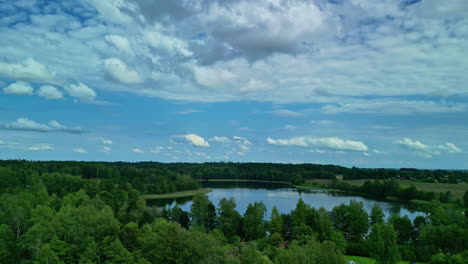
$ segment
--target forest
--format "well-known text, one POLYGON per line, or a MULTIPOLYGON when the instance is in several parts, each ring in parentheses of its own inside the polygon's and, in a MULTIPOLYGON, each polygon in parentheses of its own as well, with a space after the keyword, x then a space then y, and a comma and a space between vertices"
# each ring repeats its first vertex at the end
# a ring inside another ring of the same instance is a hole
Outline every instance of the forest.
POLYGON ((337 206, 330 211, 313 208, 300 199, 291 213, 280 214, 275 207, 270 213, 262 202, 252 202, 244 213, 236 211, 236 198, 227 197, 214 205, 206 195, 195 196, 189 213, 177 207, 163 208, 147 206, 141 195, 145 193, 163 193, 200 188, 199 179, 226 178, 274 180, 290 181, 295 175, 301 178, 322 177, 327 173, 350 175, 352 171, 362 171, 366 178, 389 179, 382 183, 370 182, 362 187, 364 192, 389 195, 419 195, 417 191, 402 189, 391 178, 391 173, 407 172, 413 177, 454 177, 465 181, 466 172, 403 170, 385 170, 388 174, 378 176, 378 170, 360 169, 326 165, 309 165, 238 163, 214 163, 196 164, 184 163, 164 164, 160 163, 38 162, 19 160, 0 161, 0 263, 239 263, 282 263, 345 264, 345 255, 370 257, 383 264, 392 264, 402 260, 439 264, 446 263, 452 264, 468 263, 468 191, 460 203, 454 206, 446 206, 438 200, 433 200, 428 215, 416 217, 412 222, 408 217, 393 216, 385 218, 381 208, 375 206, 369 215, 363 208, 363 204, 355 201, 337 206), (372 178, 364 172, 373 171, 372 178))

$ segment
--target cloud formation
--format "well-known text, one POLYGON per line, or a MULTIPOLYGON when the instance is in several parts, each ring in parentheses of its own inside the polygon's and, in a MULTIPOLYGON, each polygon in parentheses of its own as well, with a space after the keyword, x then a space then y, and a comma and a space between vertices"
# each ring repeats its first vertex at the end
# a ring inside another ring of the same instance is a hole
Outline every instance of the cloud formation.
POLYGON ((126 84, 135 84, 143 82, 143 78, 141 77, 139 73, 129 68, 123 61, 118 58, 110 58, 103 61, 103 69, 112 80, 126 84))
POLYGON ((15 63, 11 63, 5 62, 0 61, 0 76, 8 79, 34 82, 49 83, 53 83, 55 80, 55 72, 51 72, 46 65, 40 63, 33 58, 28 57, 24 61, 15 63))
POLYGON ((56 132, 79 133, 83 133, 84 131, 81 127, 67 127, 54 120, 49 121, 47 124, 44 124, 36 122, 27 118, 18 118, 16 121, 3 125, 2 128, 8 130, 30 131, 37 132, 56 132))
POLYGON ((3 88, 3 92, 6 94, 13 95, 32 95, 34 89, 27 83, 20 81, 13 83, 8 86, 3 88))
POLYGON ((346 140, 335 137, 318 138, 310 137, 296 137, 288 139, 277 139, 267 138, 267 141, 269 144, 281 146, 290 146, 311 147, 327 149, 342 151, 367 151, 368 148, 363 142, 359 141, 346 140))
POLYGON ((416 140, 413 140, 409 138, 404 138, 395 142, 395 143, 409 150, 415 151, 415 152, 423 155, 429 158, 435 155, 439 155, 445 153, 460 153, 463 151, 452 143, 447 142, 441 145, 428 145, 416 140))
POLYGON ((187 135, 183 135, 182 137, 189 142, 192 146, 199 147, 209 147, 210 145, 204 138, 195 134, 185 134, 187 135))
POLYGON ((63 94, 60 90, 53 86, 47 85, 45 85, 40 87, 37 93, 40 96, 47 99, 51 99, 53 100, 58 99, 62 99, 63 98, 63 94))
POLYGON ((72 84, 65 86, 65 89, 70 96, 78 98, 83 101, 93 101, 96 97, 97 96, 95 91, 83 83, 79 82, 81 83, 73 84, 72 84))
POLYGON ((87 152, 84 148, 78 147, 76 148, 74 148, 73 151, 79 153, 87 153, 87 152))

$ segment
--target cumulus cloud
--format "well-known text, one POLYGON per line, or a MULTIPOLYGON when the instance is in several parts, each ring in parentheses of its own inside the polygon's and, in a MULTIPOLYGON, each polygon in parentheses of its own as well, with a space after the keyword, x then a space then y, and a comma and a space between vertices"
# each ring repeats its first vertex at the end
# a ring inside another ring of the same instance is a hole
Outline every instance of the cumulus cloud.
POLYGON ((269 144, 281 146, 290 146, 311 147, 327 149, 342 151, 367 151, 368 148, 363 142, 359 141, 346 140, 335 137, 318 138, 310 137, 296 137, 288 139, 277 139, 267 138, 267 141, 269 144))
POLYGON ((220 143, 227 144, 229 145, 227 146, 235 146, 239 148, 241 150, 245 152, 250 150, 252 143, 247 139, 243 137, 235 136, 231 138, 226 137, 222 136, 215 136, 212 138, 208 140, 220 143))
POLYGON ((73 151, 79 153, 87 153, 87 152, 84 148, 78 147, 76 148, 74 148, 73 151))
POLYGON ((47 99, 59 99, 63 98, 63 94, 60 90, 53 86, 45 85, 40 87, 37 93, 40 96, 47 99))
POLYGON ((114 46, 118 48, 119 51, 124 53, 128 55, 133 55, 133 52, 131 48, 130 41, 126 38, 122 36, 118 35, 106 35, 105 37, 106 41, 113 44, 114 46))
POLYGON ((101 140, 102 144, 107 145, 112 145, 113 143, 113 141, 108 139, 106 139, 102 137, 98 138, 101 140))
POLYGON ((221 136, 214 136, 214 137, 210 139, 210 141, 214 141, 220 143, 230 143, 231 141, 232 140, 228 138, 223 136, 219 137, 221 136))
POLYGON ((20 80, 33 82, 52 83, 55 81, 55 72, 50 71, 47 66, 44 65, 32 58, 28 58, 20 63, 12 63, 4 62, 0 61, 0 76, 6 78, 16 80, 20 80))
POLYGON ((395 142, 395 143, 407 149, 423 155, 429 158, 435 155, 439 155, 445 153, 459 153, 463 151, 460 148, 454 145, 453 143, 447 142, 441 145, 428 145, 416 140, 413 140, 409 138, 404 138, 395 142))
POLYGON ((135 153, 144 153, 144 151, 138 148, 133 149, 131 151, 135 153))
POLYGON ((135 84, 143 82, 143 78, 141 77, 139 73, 131 69, 121 60, 117 58, 110 58, 103 61, 103 68, 107 75, 114 81, 126 84, 135 84))
POLYGON ((452 0, 441 9, 437 1, 283 1, 260 0, 254 2, 245 0, 225 1, 172 1, 155 5, 148 1, 93 1, 74 1, 73 6, 58 6, 53 2, 22 8, 7 3, 10 11, 2 15, 0 76, 14 80, 41 82, 81 80, 101 89, 124 91, 171 100, 213 102, 248 100, 279 103, 313 102, 328 105, 322 110, 327 113, 347 112, 400 113, 416 114, 431 108, 431 112, 460 112, 467 108, 450 96, 468 96, 468 88, 459 84, 468 82, 468 77, 462 69, 468 68, 468 62, 461 57, 468 48, 466 40, 468 19, 465 14, 466 0, 452 0), (388 108, 348 106, 350 99, 360 98, 372 105, 374 99, 389 98, 407 105, 398 110, 398 106, 387 103, 388 108), (435 104, 412 108, 405 101, 419 102, 417 98, 445 97, 446 103, 434 99, 435 104), (22 23, 25 16, 29 16, 34 23, 22 23), (94 23, 82 23, 82 16, 86 17, 94 23), (45 15, 39 11, 51 10, 55 13, 45 15))
POLYGON ((6 94, 15 95, 32 95, 34 89, 27 83, 20 81, 13 83, 8 86, 3 88, 3 92, 6 94))
POLYGON ((36 144, 32 146, 27 148, 29 150, 36 151, 53 150, 54 150, 54 149, 53 145, 49 144, 36 144))
POLYGON ((188 134, 181 136, 186 140, 192 145, 198 147, 209 147, 210 145, 204 138, 195 134, 188 134))
POLYGON ((277 110, 271 111, 271 114, 275 115, 273 116, 283 117, 287 117, 296 118, 303 117, 304 115, 303 113, 295 111, 284 109, 279 109, 281 110, 277 110))
POLYGON ((79 133, 83 133, 84 131, 81 127, 67 127, 54 120, 49 121, 47 124, 38 123, 38 122, 31 120, 27 118, 18 118, 16 121, 3 125, 2 128, 8 130, 30 131, 39 132, 58 132, 79 133))
POLYGON ((79 82, 81 83, 73 84, 72 84, 65 86, 65 89, 70 96, 78 98, 83 101, 93 101, 96 97, 96 92, 83 83, 79 82))

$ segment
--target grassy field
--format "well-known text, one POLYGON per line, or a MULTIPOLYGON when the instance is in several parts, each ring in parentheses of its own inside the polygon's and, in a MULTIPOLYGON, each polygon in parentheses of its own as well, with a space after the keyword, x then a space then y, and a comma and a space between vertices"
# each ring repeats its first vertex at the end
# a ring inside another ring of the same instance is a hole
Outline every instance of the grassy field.
MULTIPOLYGON (((369 258, 365 257, 353 256, 345 256, 346 263, 349 261, 353 261, 357 264, 374 264, 376 263, 374 259, 369 258)), ((399 261, 398 264, 409 264, 412 262, 408 261, 399 261)), ((418 262, 418 264, 422 264, 424 263, 418 262)))
MULTIPOLYGON (((468 189, 468 183, 451 184, 445 183, 425 183, 417 182, 409 180, 399 180, 401 187, 407 187, 413 184, 418 190, 436 192, 436 193, 449 191, 453 194, 454 198, 461 200, 464 194, 468 189)), ((326 184, 330 184, 333 180, 321 179, 313 179, 311 180, 306 180, 307 183, 326 184)), ((353 185, 361 186, 368 179, 361 179, 357 180, 344 180, 342 181, 353 185)))
POLYGON ((142 198, 147 200, 156 199, 168 199, 186 197, 190 197, 198 195, 205 194, 211 192, 211 190, 209 189, 199 189, 197 190, 192 190, 176 192, 163 194, 154 194, 142 195, 142 198))

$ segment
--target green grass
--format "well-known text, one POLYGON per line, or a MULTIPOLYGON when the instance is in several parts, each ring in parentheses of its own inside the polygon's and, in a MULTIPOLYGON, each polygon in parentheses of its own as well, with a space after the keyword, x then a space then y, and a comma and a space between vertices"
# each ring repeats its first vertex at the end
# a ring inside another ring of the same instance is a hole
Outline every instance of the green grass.
MULTIPOLYGON (((450 191, 453 195, 455 199, 461 200, 464 194, 468 189, 468 183, 451 184, 447 183, 428 183, 418 182, 410 180, 399 180, 400 186, 405 188, 413 184, 418 190, 423 191, 428 191, 437 193, 450 191)), ((308 183, 325 184, 325 185, 330 184, 333 180, 323 179, 313 179, 305 181, 308 183)), ((364 182, 371 180, 369 179, 360 179, 358 180, 344 180, 342 181, 353 185, 360 186, 364 184, 364 182)))
POLYGON ((147 200, 158 199, 169 199, 185 197, 190 197, 198 195, 205 194, 211 192, 211 190, 209 189, 198 189, 196 190, 192 190, 176 192, 163 194, 152 194, 142 195, 142 198, 147 200))
MULTIPOLYGON (((374 259, 366 257, 354 256, 345 256, 346 263, 349 261, 353 261, 357 264, 374 264, 376 263, 374 259)), ((398 264, 409 264, 412 262, 408 261, 399 261, 398 264)), ((422 264, 424 263, 418 262, 418 264, 422 264)))

